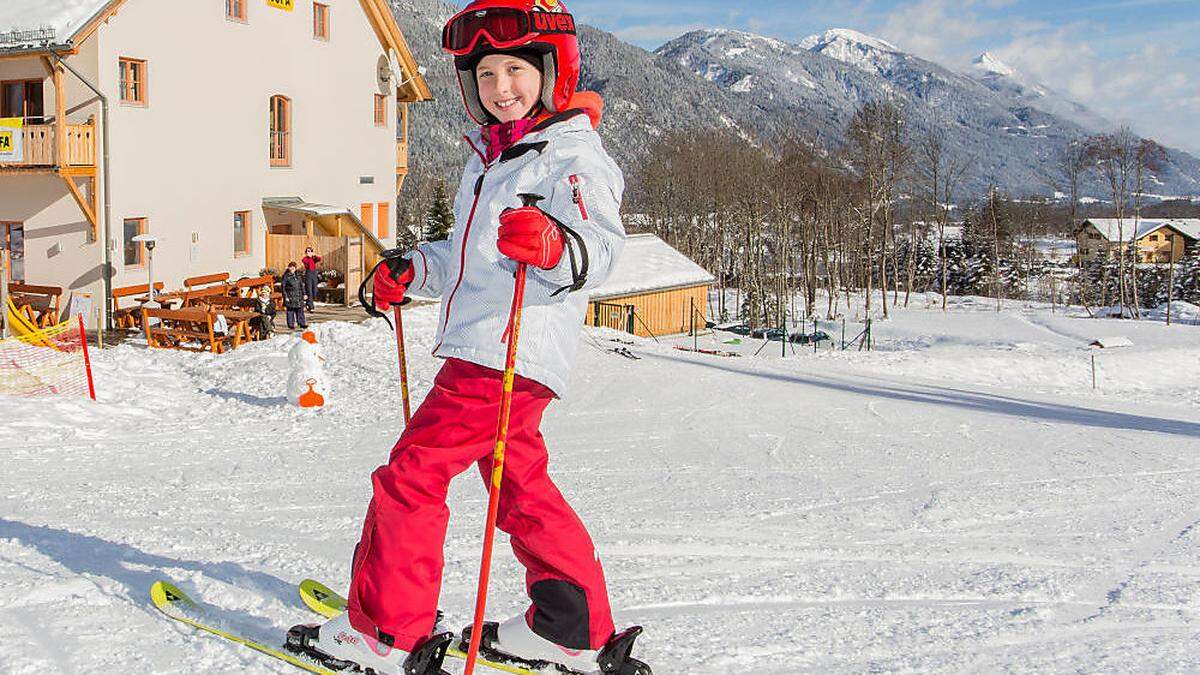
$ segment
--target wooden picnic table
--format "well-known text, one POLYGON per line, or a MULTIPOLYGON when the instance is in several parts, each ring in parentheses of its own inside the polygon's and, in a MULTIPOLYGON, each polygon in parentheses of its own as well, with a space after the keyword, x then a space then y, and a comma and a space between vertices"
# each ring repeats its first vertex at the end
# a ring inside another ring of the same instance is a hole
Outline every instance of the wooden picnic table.
MULTIPOLYGON (((187 291, 173 291, 164 293, 155 292, 154 300, 165 306, 167 303, 183 302, 188 293, 187 291)), ((150 300, 149 295, 143 295, 134 299, 139 303, 144 304, 150 300)))
POLYGON ((48 287, 32 286, 14 283, 10 285, 10 298, 19 313, 24 314, 35 327, 46 328, 52 326, 58 322, 60 309, 59 302, 60 289, 48 287), (34 289, 29 291, 24 289, 34 289), (44 289, 46 293, 40 291, 44 289))
POLYGON ((227 334, 231 337, 231 347, 235 349, 242 344, 252 339, 249 326, 250 321, 261 315, 257 312, 249 310, 214 308, 213 312, 224 317, 229 325, 229 330, 227 334))

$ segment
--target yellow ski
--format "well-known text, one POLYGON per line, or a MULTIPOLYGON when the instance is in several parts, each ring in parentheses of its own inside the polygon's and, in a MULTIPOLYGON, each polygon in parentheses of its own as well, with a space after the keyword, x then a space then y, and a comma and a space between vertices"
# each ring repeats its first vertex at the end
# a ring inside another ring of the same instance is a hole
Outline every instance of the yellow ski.
POLYGON ((203 609, 193 601, 182 591, 168 582, 158 581, 151 587, 150 596, 155 607, 168 617, 203 631, 226 639, 298 667, 308 672, 326 675, 336 675, 335 671, 322 667, 291 654, 205 624, 198 619, 203 613, 203 609))
MULTIPOLYGON (((299 584, 299 592, 304 603, 315 612, 328 618, 335 618, 346 611, 346 599, 320 582, 310 579, 306 579, 299 584)), ((476 663, 491 669, 516 675, 538 675, 538 671, 528 669, 508 664, 491 661, 480 658, 476 663)), ((456 639, 452 646, 447 652, 447 656, 466 660, 467 654, 460 649, 461 643, 456 639)))

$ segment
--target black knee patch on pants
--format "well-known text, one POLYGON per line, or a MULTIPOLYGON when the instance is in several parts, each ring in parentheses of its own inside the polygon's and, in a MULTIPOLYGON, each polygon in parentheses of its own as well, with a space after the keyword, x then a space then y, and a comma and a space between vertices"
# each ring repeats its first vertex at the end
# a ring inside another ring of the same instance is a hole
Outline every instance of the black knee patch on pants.
POLYGON ((530 593, 535 609, 532 625, 532 629, 536 634, 561 646, 571 649, 590 649, 589 612, 586 594, 582 588, 562 580, 543 580, 532 585, 530 593))

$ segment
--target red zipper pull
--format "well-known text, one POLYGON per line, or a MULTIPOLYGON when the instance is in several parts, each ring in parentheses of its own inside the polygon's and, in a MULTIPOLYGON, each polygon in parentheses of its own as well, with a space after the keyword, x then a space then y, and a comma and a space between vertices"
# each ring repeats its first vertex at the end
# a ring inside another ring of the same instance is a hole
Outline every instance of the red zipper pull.
POLYGON ((572 188, 572 199, 578 206, 582 219, 585 221, 589 220, 588 214, 581 190, 581 178, 576 174, 572 174, 569 178, 572 188))

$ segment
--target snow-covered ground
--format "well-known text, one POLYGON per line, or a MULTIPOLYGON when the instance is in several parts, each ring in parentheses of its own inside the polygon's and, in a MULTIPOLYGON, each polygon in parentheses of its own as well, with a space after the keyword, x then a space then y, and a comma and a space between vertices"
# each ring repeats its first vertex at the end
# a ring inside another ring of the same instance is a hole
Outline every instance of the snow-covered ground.
MULTIPOLYGON (((635 361, 607 351, 629 336, 590 330, 584 339, 573 391, 550 409, 545 426, 556 480, 589 524, 605 564, 619 623, 646 626, 640 653, 660 675, 825 672, 1197 672, 1200 659, 1200 327, 1085 319, 1017 305, 998 314, 986 301, 959 300, 948 314, 920 305, 876 324, 874 353, 797 350, 782 360, 776 344, 751 357, 761 341, 726 345, 732 335, 701 336, 699 346, 745 352, 741 359, 690 354, 671 348, 691 340, 635 341, 635 361), (1134 347, 1093 353, 1088 341, 1126 336, 1134 347), (1098 390, 1091 385, 1091 355, 1097 355, 1098 390)), ((392 334, 381 321, 320 327, 334 402, 320 413, 301 412, 285 404, 287 337, 218 357, 146 350, 132 344, 94 354, 100 402, 0 400, 0 673, 288 673, 290 667, 168 621, 149 606, 146 590, 155 578, 168 578, 213 607, 228 625, 275 643, 289 625, 309 618, 292 585, 309 575, 343 588, 369 494, 369 471, 384 460, 402 425, 392 334)), ((457 625, 469 622, 487 497, 475 475, 454 482, 443 607, 457 625)), ((419 400, 437 371, 430 349, 436 307, 406 312, 414 393, 419 400)), ((490 607, 500 617, 523 608, 523 578, 507 549, 496 558, 490 607)))

